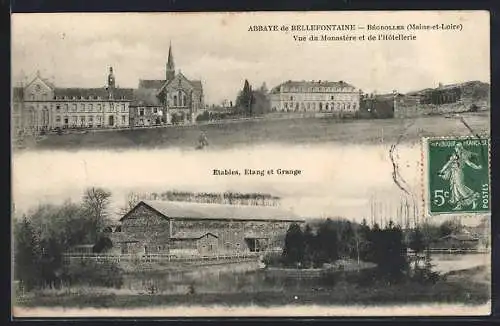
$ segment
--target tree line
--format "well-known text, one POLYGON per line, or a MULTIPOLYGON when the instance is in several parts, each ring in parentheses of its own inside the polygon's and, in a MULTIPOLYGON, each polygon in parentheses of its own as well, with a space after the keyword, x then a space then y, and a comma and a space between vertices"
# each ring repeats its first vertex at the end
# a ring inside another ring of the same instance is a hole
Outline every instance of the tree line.
POLYGON ((436 277, 436 274, 430 271, 430 255, 424 258, 424 266, 414 264, 414 270, 410 271, 412 260, 408 255, 407 248, 416 253, 416 257, 423 254, 430 245, 442 237, 460 231, 462 227, 459 222, 447 221, 439 225, 424 224, 413 230, 404 230, 398 225, 391 221, 382 229, 377 223, 370 227, 364 219, 361 224, 341 219, 334 220, 329 218, 314 225, 306 224, 304 228, 297 224, 292 224, 287 231, 285 238, 285 244, 281 256, 273 261, 268 260, 268 264, 274 264, 297 268, 320 268, 326 263, 333 263, 340 259, 350 259, 358 261, 369 262, 376 264, 379 275, 391 280, 398 280, 412 272, 427 279, 436 277))
POLYGON ((91 262, 66 266, 63 262, 63 254, 76 245, 88 244, 93 246, 93 251, 98 252, 106 249, 106 238, 103 232, 105 227, 109 222, 108 211, 111 192, 101 188, 89 188, 84 193, 80 203, 73 203, 68 201, 60 205, 44 204, 25 214, 19 219, 14 219, 13 231, 14 243, 14 278, 20 282, 25 290, 41 287, 54 287, 66 282, 72 282, 89 281, 94 283, 115 284, 116 279, 119 275, 118 267, 111 264, 97 266, 91 262))

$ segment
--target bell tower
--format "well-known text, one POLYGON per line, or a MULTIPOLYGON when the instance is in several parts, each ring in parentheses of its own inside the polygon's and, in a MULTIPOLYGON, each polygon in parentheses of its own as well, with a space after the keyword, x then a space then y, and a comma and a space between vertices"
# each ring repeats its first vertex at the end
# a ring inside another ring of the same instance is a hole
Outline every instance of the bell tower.
POLYGON ((115 78, 113 72, 113 68, 111 67, 109 68, 108 81, 107 85, 108 97, 109 99, 113 99, 114 95, 115 83, 115 78))
POLYGON ((113 72, 113 68, 111 67, 109 68, 108 81, 108 88, 110 89, 114 89, 115 87, 115 78, 113 72))
POLYGON ((166 66, 166 79, 167 81, 172 80, 175 76, 175 66, 172 51, 172 47, 170 42, 169 49, 168 58, 166 66))

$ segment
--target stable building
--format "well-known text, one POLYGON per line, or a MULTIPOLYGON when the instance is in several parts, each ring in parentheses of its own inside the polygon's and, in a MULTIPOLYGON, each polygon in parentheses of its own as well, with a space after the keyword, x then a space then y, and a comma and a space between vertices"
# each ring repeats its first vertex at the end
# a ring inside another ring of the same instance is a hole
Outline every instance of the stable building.
POLYGON ((255 206, 166 201, 142 201, 120 219, 121 227, 110 235, 115 253, 128 254, 152 254, 156 253, 178 255, 209 255, 257 252, 284 247, 284 239, 289 226, 294 223, 303 224, 305 221, 289 211, 269 206, 255 206))

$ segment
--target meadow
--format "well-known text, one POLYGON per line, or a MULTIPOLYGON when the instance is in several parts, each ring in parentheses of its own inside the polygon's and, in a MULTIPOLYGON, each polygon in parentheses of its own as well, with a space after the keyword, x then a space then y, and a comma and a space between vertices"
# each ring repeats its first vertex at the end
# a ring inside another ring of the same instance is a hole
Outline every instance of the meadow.
MULTIPOLYGON (((26 148, 33 149, 62 149, 67 150, 92 149, 167 148, 171 147, 188 148, 194 149, 198 145, 198 141, 201 131, 205 132, 211 148, 224 148, 236 146, 267 144, 271 143, 284 144, 301 144, 331 142, 371 144, 383 142, 393 143, 399 140, 403 142, 417 142, 421 137, 436 136, 459 136, 470 135, 471 131, 456 117, 431 116, 408 119, 386 119, 364 120, 325 118, 267 119, 254 119, 185 126, 169 126, 157 128, 104 131, 94 131, 67 133, 61 135, 51 134, 44 136, 37 142, 25 143, 26 148)), ((461 114, 469 127, 476 133, 489 134, 490 117, 488 112, 461 114)))

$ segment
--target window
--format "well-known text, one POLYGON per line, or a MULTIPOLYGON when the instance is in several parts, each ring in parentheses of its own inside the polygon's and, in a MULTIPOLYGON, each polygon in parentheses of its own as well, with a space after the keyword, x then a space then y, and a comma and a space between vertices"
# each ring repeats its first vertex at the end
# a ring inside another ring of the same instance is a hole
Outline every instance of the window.
POLYGON ((155 107, 154 109, 153 107, 153 112, 156 114, 158 111, 159 110, 155 107))
POLYGON ((123 102, 122 107, 122 112, 126 112, 126 106, 123 102))
POLYGON ((178 106, 178 102, 177 97, 178 96, 174 95, 174 106, 178 106))
POLYGON ((81 112, 85 112, 85 104, 82 103, 81 106, 81 112))
POLYGON ((125 124, 126 122, 126 116, 124 115, 121 116, 122 122, 122 124, 125 124))
POLYGON ((60 106, 58 105, 56 105, 56 112, 60 112, 60 106))
POLYGON ((93 121, 93 117, 92 116, 88 116, 88 120, 91 124, 93 121))
POLYGON ((97 110, 98 112, 102 112, 102 108, 101 104, 97 104, 97 110))
POLYGON ((331 100, 335 99, 334 98, 334 96, 331 96, 331 100))
POLYGON ((78 105, 74 104, 72 106, 72 112, 76 112, 77 110, 77 106, 78 105))
POLYGON ((59 123, 60 123, 61 119, 61 117, 60 116, 56 116, 56 122, 59 123))
POLYGON ((88 106, 88 112, 92 112, 93 108, 93 106, 94 105, 90 104, 88 106))
POLYGON ((149 114, 147 115, 151 114, 151 108, 146 108, 146 114, 149 114))
POLYGON ((140 108, 139 111, 139 116, 144 116, 144 108, 140 108))

